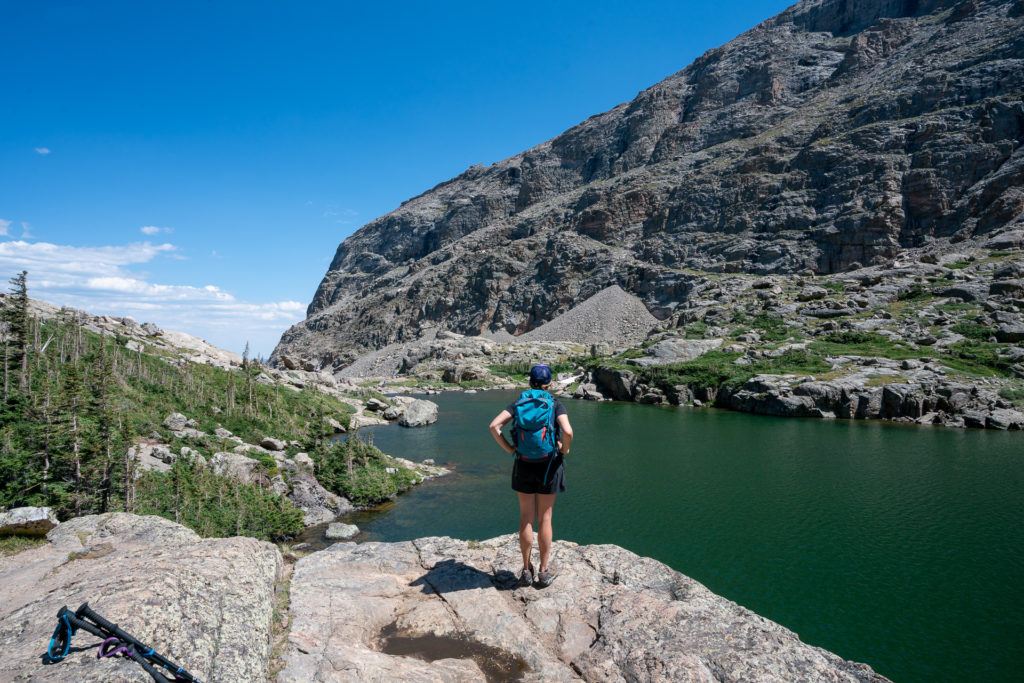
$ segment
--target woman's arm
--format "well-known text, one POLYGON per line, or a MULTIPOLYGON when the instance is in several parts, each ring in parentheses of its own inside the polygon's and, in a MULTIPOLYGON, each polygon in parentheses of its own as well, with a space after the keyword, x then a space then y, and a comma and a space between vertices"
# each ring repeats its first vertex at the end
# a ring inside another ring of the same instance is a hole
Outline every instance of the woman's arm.
POLYGON ((557 417, 558 424, 560 432, 560 438, 561 446, 560 451, 564 454, 568 454, 570 450, 571 444, 573 437, 573 431, 567 415, 563 414, 557 417))
POLYGON ((489 429, 492 436, 501 448, 509 454, 514 454, 515 450, 513 446, 509 443, 501 429, 512 419, 512 415, 506 410, 504 410, 496 416, 489 425, 489 429))

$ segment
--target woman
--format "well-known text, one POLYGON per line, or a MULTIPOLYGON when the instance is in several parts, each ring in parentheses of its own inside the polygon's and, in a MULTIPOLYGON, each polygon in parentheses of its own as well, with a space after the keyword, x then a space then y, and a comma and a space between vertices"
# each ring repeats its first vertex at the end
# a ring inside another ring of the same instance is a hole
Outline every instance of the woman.
POLYGON ((540 364, 532 367, 529 376, 530 390, 522 392, 519 399, 496 416, 489 425, 491 435, 503 450, 516 457, 512 475, 512 488, 517 492, 519 505, 519 539, 523 562, 519 585, 525 586, 535 582, 542 588, 549 586, 555 577, 550 562, 552 539, 552 512, 557 493, 565 490, 563 457, 569 453, 573 432, 564 406, 548 392, 553 375, 547 365, 540 364), (533 540, 533 521, 536 516, 539 520, 540 567, 536 574, 531 559, 533 540), (507 440, 501 429, 512 422, 512 444, 507 440))

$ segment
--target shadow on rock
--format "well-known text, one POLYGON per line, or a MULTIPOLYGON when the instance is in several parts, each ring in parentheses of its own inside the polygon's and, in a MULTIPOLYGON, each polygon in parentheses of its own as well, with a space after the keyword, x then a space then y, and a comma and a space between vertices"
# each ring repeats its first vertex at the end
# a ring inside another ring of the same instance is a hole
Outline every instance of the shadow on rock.
POLYGON ((500 570, 493 573, 488 573, 457 560, 449 559, 437 563, 422 576, 411 582, 409 586, 421 586, 424 593, 436 593, 441 594, 458 591, 491 588, 498 590, 512 590, 517 586, 518 580, 515 574, 508 570, 500 570))

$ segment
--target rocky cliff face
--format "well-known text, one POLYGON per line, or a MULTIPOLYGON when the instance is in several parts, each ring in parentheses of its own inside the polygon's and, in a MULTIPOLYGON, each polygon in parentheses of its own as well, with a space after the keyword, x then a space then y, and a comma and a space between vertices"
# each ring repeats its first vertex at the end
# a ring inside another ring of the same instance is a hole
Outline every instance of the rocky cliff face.
POLYGON ((672 320, 678 306, 709 273, 830 273, 861 265, 888 263, 905 249, 939 241, 977 240, 1023 222, 1024 187, 1024 0, 804 0, 610 111, 591 118, 550 141, 490 167, 475 166, 370 223, 342 243, 302 322, 285 333, 277 350, 315 359, 322 366, 344 366, 361 351, 417 338, 438 325, 464 334, 528 332, 612 284, 638 296, 657 318, 672 320))

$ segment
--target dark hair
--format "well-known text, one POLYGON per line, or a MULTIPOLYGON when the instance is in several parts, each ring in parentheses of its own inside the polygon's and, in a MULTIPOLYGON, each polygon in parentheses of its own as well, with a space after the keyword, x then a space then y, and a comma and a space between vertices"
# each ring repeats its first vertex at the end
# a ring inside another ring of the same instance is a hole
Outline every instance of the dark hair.
POLYGON ((542 382, 538 380, 530 379, 529 382, 529 386, 534 389, 540 389, 545 386, 549 386, 551 383, 550 381, 546 382, 542 382))

